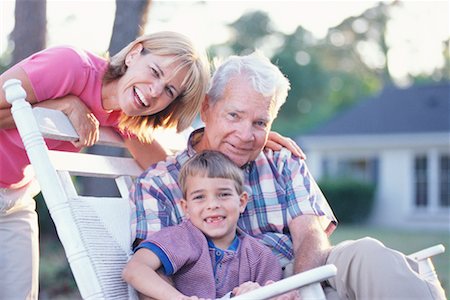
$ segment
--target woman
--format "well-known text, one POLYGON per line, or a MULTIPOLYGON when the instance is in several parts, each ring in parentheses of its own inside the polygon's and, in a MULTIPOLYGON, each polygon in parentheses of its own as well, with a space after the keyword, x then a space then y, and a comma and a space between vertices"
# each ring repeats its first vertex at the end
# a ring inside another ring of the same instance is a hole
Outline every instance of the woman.
MULTIPOLYGON (((161 32, 140 37, 131 43, 108 61, 89 52, 70 47, 55 47, 44 50, 31 56, 0 75, 0 85, 10 78, 20 79, 27 94, 27 100, 33 105, 61 110, 68 116, 80 137, 79 141, 73 143, 47 140, 47 145, 52 149, 71 151, 79 151, 81 147, 93 145, 98 139, 98 125, 114 127, 123 136, 128 149, 141 166, 145 167, 166 157, 166 151, 155 141, 151 140, 151 131, 157 127, 176 127, 179 132, 188 127, 197 113, 209 80, 209 65, 205 53, 195 49, 191 41, 184 36, 173 32, 161 32)), ((38 281, 38 236, 37 217, 33 198, 40 190, 30 170, 28 159, 10 113, 10 105, 6 102, 3 89, 0 93, 0 270, 0 299, 37 299, 38 281)))

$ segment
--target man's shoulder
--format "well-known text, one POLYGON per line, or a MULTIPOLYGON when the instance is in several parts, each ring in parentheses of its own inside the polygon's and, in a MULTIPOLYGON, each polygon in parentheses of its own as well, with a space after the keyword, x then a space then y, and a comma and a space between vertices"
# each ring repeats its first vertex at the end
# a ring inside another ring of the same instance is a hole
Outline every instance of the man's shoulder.
POLYGON ((139 176, 138 180, 145 181, 154 180, 158 178, 170 178, 177 177, 182 165, 188 158, 186 151, 183 151, 176 155, 169 156, 164 160, 156 163, 152 165, 148 168, 139 176))

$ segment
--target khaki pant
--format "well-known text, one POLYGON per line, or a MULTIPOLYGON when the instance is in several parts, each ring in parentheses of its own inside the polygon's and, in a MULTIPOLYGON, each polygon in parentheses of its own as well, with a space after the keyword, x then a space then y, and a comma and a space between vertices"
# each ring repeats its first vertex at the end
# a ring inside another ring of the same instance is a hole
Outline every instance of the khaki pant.
POLYGON ((39 186, 35 180, 25 187, 16 190, 6 189, 0 189, 0 299, 11 300, 38 299, 38 289, 39 283, 38 279, 39 267, 38 225, 35 202, 33 198, 39 191, 39 186))
MULTIPOLYGON (((339 244, 333 248, 327 260, 327 264, 334 264, 337 268, 337 275, 328 281, 330 287, 324 289, 327 299, 340 300, 348 299, 369 300, 408 300, 415 299, 419 300, 432 299, 446 299, 444 291, 439 282, 430 282, 422 278, 417 272, 417 263, 409 259, 400 252, 387 248, 380 242, 374 239, 366 237, 355 241, 346 241, 339 244)), ((285 268, 285 276, 292 272, 292 263, 285 268)))

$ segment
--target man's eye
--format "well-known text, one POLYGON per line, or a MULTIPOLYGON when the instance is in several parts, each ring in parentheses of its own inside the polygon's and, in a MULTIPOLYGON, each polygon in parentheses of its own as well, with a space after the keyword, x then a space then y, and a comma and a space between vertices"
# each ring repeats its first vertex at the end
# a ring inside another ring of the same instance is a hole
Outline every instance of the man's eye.
POLYGON ((231 119, 236 119, 238 116, 238 114, 233 112, 232 112, 228 113, 228 114, 231 119))
POLYGON ((255 123, 258 127, 266 128, 267 127, 267 123, 263 121, 259 121, 255 123))

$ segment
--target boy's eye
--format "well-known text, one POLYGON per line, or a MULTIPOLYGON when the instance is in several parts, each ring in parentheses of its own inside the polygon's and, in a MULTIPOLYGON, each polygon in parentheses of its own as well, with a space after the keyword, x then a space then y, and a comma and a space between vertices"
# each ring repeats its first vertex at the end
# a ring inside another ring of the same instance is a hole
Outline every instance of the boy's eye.
POLYGON ((222 192, 224 193, 220 193, 219 196, 219 197, 223 198, 231 196, 231 193, 227 192, 222 192))
POLYGON ((200 200, 204 198, 204 196, 202 195, 197 195, 193 197, 192 200, 200 200))

